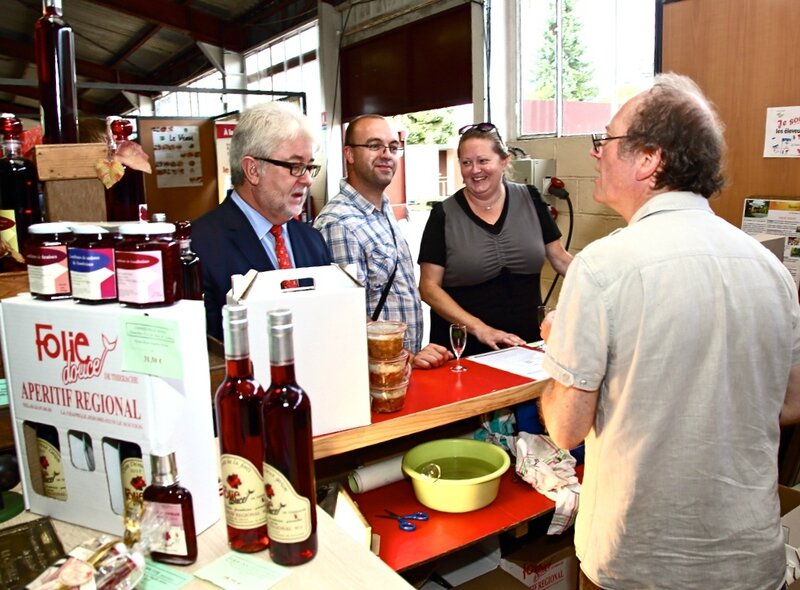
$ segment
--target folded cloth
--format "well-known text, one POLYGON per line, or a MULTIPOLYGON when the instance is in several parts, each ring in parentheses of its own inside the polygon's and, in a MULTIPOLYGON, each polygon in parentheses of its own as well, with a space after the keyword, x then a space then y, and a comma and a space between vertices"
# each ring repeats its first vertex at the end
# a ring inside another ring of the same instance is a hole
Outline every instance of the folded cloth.
POLYGON ((507 409, 502 409, 494 412, 490 415, 484 415, 480 429, 475 432, 473 438, 482 441, 497 445, 514 454, 515 437, 513 436, 515 427, 515 417, 513 412, 507 409))
POLYGON ((560 534, 572 525, 578 510, 580 490, 580 485, 575 470, 576 461, 569 452, 558 448, 548 436, 521 432, 516 439, 515 449, 517 474, 524 480, 532 485, 536 490, 556 503, 555 512, 547 534, 560 534))

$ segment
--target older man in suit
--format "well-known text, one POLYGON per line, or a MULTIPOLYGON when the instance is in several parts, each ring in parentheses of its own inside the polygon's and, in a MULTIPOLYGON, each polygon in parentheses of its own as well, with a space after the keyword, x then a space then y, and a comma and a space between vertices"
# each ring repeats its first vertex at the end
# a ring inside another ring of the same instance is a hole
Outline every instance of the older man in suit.
POLYGON ((222 339, 221 311, 234 274, 244 274, 250 270, 265 271, 281 268, 330 265, 331 259, 326 243, 318 231, 294 218, 302 211, 313 178, 320 171, 320 166, 313 164, 315 148, 314 133, 306 117, 293 105, 281 102, 266 102, 247 109, 241 113, 230 147, 231 178, 234 189, 217 208, 203 215, 193 223, 192 244, 202 261, 204 292, 208 334, 222 339))

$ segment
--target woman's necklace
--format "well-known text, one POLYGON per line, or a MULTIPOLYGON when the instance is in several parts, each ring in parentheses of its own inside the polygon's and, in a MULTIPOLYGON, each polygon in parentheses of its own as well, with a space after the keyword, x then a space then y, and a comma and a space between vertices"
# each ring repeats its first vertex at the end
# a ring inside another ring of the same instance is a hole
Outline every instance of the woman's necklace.
MULTIPOLYGON (((496 198, 489 205, 485 205, 481 203, 475 206, 485 211, 489 211, 496 205, 500 202, 504 194, 504 190, 501 190, 496 198)), ((475 200, 468 191, 465 191, 471 203, 475 203, 475 200)))

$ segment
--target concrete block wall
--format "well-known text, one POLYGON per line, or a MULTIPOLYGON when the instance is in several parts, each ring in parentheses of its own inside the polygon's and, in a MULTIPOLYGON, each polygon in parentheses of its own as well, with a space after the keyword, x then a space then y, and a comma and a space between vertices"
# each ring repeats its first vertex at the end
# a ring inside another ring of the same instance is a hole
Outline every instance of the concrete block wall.
MULTIPOLYGON (((607 235, 616 229, 626 225, 624 220, 611 209, 594 201, 592 195, 596 176, 595 161, 589 154, 591 147, 591 142, 589 136, 576 136, 572 137, 548 138, 512 142, 513 146, 521 148, 533 158, 553 159, 557 162, 555 175, 563 181, 572 201, 574 213, 573 233, 569 250, 574 255, 591 242, 607 235)), ((562 241, 566 242, 569 226, 568 205, 560 198, 556 204, 559 213, 557 221, 563 235, 562 241)), ((548 292, 556 275, 550 265, 546 263, 542 275, 542 298, 548 292)), ((563 278, 560 279, 549 301, 550 304, 556 304, 563 278)))

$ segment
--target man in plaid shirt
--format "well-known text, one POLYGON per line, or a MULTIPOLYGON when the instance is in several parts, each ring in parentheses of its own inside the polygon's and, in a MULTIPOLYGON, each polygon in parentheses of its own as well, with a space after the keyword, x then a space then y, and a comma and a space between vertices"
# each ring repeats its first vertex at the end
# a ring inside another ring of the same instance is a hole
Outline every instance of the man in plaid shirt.
POLYGON ((408 327, 405 346, 413 356, 413 365, 418 368, 430 368, 440 366, 453 356, 444 346, 429 344, 422 349, 422 309, 414 273, 413 259, 409 248, 398 226, 384 190, 392 181, 403 147, 384 118, 377 115, 363 115, 353 120, 346 131, 344 151, 348 176, 340 181, 340 192, 326 204, 314 222, 314 227, 323 234, 336 264, 356 264, 358 280, 365 286, 368 316, 372 316, 394 271, 394 277, 379 318, 404 322, 408 327))

